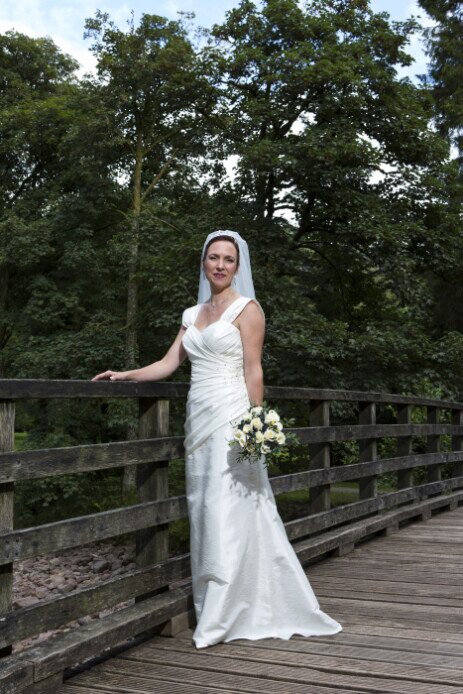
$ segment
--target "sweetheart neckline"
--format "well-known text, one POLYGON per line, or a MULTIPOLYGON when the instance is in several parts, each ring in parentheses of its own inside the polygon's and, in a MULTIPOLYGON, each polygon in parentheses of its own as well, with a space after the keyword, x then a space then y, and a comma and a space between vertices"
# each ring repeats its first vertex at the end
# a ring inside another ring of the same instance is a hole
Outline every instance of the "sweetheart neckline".
MULTIPOLYGON (((213 322, 205 327, 204 329, 200 330, 193 324, 192 323, 189 327, 195 328, 194 329, 200 334, 201 334, 210 327, 222 321, 222 317, 218 319, 219 320, 213 322)), ((240 332, 239 328, 235 325, 234 324, 227 321, 223 321, 225 323, 229 325, 235 329, 236 331, 240 332)))
MULTIPOLYGON (((215 321, 211 323, 206 326, 202 330, 198 329, 192 322, 191 326, 200 334, 205 331, 209 327, 218 323, 223 319, 224 315, 228 312, 230 308, 240 300, 246 298, 241 295, 235 299, 225 310, 219 318, 215 321)), ((239 328, 231 322, 225 321, 223 322, 227 322, 239 332, 240 332, 239 328)), ((194 317, 195 321, 198 316, 199 310, 194 317)), ((198 304, 199 308, 203 304, 198 304)))

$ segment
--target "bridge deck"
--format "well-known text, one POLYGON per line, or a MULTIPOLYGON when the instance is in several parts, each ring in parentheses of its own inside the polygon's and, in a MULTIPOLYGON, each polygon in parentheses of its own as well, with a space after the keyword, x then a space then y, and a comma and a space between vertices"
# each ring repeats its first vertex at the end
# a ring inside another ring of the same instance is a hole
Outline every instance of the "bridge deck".
POLYGON ((285 694, 352 694, 356 692, 407 694, 461 694, 463 687, 463 506, 456 510, 436 515, 425 522, 415 522, 391 535, 365 542, 348 555, 330 559, 309 567, 308 574, 322 609, 343 624, 343 631, 331 637, 294 637, 288 641, 275 639, 257 641, 241 640, 196 650, 191 640, 191 630, 183 632, 174 638, 156 637, 67 680, 57 694, 135 693, 182 694, 217 694, 221 692, 258 692, 285 694))

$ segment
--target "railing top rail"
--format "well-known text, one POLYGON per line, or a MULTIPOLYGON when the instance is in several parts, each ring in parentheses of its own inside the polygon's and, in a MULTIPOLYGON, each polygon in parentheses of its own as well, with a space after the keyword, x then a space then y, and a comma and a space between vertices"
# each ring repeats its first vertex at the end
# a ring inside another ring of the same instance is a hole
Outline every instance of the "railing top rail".
MULTIPOLYGON (((43 398, 127 398, 152 397, 173 399, 186 397, 190 385, 186 382, 151 382, 121 381, 117 382, 61 379, 0 379, 0 399, 7 400, 43 398)), ((359 402, 369 402, 437 407, 463 411, 463 403, 417 396, 352 390, 326 389, 285 386, 266 386, 265 395, 266 399, 293 400, 308 400, 359 402)))

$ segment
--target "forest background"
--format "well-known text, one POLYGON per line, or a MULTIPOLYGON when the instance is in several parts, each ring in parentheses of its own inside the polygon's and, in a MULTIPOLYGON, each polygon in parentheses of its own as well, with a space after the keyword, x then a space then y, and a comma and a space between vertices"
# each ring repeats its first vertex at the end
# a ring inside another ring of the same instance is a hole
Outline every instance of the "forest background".
MULTIPOLYGON (((263 361, 266 384, 371 390, 463 400, 463 231, 462 226, 463 16, 460 2, 423 0, 419 3, 433 22, 426 31, 413 19, 395 23, 386 12, 374 12, 366 0, 296 2, 292 0, 265 0, 260 6, 241 0, 221 24, 202 29, 188 13, 175 21, 148 13, 120 28, 101 11, 87 20, 85 30, 97 64, 96 74, 77 76, 78 64, 47 38, 37 39, 10 30, 0 36, 0 378, 88 379, 106 368, 123 370, 161 359, 177 333, 183 309, 196 303, 200 251, 206 235, 217 228, 238 230, 249 243, 257 297, 265 310, 267 327, 263 361), (413 61, 406 48, 417 33, 426 36, 429 63, 418 84, 397 73, 413 61), (233 178, 226 171, 231 157, 236 164, 233 178)), ((28 447, 72 445, 124 437, 131 416, 126 404, 114 400, 96 410, 87 404, 39 402, 18 408, 18 427, 27 431, 28 447)), ((188 381, 187 361, 171 378, 188 381)))

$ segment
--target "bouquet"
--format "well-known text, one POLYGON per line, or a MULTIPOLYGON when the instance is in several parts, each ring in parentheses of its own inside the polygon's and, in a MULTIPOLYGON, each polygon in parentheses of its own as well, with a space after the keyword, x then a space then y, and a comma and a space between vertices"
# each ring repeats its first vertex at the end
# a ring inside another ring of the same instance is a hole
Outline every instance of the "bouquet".
POLYGON ((259 458, 263 454, 267 454, 284 445, 286 441, 286 437, 282 430, 283 426, 280 420, 279 414, 274 409, 270 409, 265 405, 251 407, 244 415, 241 420, 235 427, 233 433, 233 440, 229 442, 229 446, 240 445, 243 449, 238 455, 238 461, 242 461, 248 459, 259 458))

